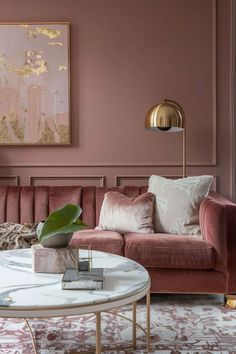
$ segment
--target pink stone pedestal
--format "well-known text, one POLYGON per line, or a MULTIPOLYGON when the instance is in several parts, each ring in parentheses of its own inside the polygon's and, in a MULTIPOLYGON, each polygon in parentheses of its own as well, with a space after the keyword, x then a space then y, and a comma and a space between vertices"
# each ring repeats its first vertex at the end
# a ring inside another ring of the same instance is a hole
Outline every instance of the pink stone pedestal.
POLYGON ((65 248, 46 248, 40 244, 32 245, 32 267, 34 272, 49 273, 64 273, 67 268, 78 268, 78 256, 79 252, 78 248, 74 248, 69 246, 65 248))

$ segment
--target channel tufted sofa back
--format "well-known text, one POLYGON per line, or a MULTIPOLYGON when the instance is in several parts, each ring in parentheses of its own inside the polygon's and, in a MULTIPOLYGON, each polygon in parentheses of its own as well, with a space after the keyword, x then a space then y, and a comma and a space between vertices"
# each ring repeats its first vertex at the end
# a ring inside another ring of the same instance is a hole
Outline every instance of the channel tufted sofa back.
POLYGON ((51 211, 68 203, 76 204, 81 206, 83 211, 82 217, 84 222, 90 227, 92 228, 96 226, 98 222, 102 203, 105 193, 110 190, 116 190, 130 197, 135 197, 147 191, 147 186, 142 187, 132 186, 107 188, 109 187, 93 187, 71 186, 0 186, 0 223, 8 221, 17 223, 34 222, 38 222, 45 219, 51 211))

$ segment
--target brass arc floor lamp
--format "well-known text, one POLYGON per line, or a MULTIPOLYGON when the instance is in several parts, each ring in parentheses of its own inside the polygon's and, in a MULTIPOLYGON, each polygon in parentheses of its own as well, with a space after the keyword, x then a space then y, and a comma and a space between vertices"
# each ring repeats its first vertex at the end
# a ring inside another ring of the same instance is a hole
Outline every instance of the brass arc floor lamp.
POLYGON ((154 131, 174 132, 178 132, 182 131, 183 137, 183 177, 187 176, 186 175, 186 127, 185 116, 184 112, 182 108, 179 104, 174 101, 165 99, 163 103, 157 104, 150 108, 146 115, 145 124, 145 128, 154 131))

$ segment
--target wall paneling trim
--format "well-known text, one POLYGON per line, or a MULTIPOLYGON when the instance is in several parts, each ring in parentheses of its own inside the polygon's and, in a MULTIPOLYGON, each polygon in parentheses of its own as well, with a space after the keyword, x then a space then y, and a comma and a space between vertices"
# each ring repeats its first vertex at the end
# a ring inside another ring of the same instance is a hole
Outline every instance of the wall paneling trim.
POLYGON ((45 176, 39 175, 41 176, 30 176, 29 179, 29 183, 31 186, 42 185, 83 185, 81 186, 91 185, 103 187, 105 186, 105 176, 96 176, 92 175, 88 176, 84 175, 76 176, 45 176))

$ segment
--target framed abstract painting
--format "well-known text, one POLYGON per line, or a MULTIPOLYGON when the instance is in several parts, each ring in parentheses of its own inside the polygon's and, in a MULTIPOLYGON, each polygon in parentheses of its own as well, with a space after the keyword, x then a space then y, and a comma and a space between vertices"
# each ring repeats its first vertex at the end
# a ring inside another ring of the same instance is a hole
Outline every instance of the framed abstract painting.
POLYGON ((64 145, 71 144, 70 101, 70 46, 69 23, 4 23, 0 24, 0 145, 64 145))

